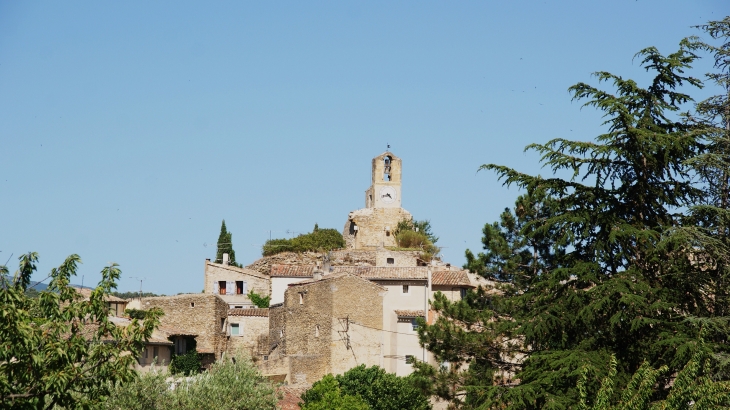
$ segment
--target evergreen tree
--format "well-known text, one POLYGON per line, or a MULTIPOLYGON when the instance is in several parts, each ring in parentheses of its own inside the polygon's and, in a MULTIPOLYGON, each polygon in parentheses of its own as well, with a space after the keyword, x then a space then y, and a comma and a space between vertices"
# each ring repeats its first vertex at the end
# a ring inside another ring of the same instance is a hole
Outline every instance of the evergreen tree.
POLYGON ((217 245, 217 254, 215 262, 218 263, 223 263, 223 254, 226 253, 229 255, 229 264, 235 266, 239 266, 235 260, 235 252, 232 245, 232 234, 228 232, 226 226, 225 221, 223 219, 217 245))
MULTIPOLYGON (((596 73, 599 81, 613 84, 614 93, 581 83, 569 88, 575 98, 603 111, 608 131, 591 142, 558 139, 527 147, 542 154, 542 161, 557 175, 551 178, 529 175, 492 163, 481 168, 496 171, 506 185, 515 184, 530 195, 543 194, 549 204, 542 216, 511 223, 512 215, 503 215, 504 226, 491 226, 485 230, 484 272, 521 273, 522 280, 509 280, 515 290, 502 297, 475 294, 455 303, 437 298, 434 306, 445 319, 418 329, 423 343, 441 358, 470 363, 471 377, 462 377, 460 391, 466 394, 465 402, 487 407, 564 409, 576 405, 580 397, 576 384, 582 368, 588 365, 598 377, 606 374, 602 365, 615 355, 617 383, 625 383, 645 360, 654 368, 667 366, 669 375, 679 370, 689 360, 697 324, 712 316, 713 277, 703 261, 705 245, 714 243, 709 236, 691 226, 681 211, 701 201, 704 193, 692 184, 688 161, 704 149, 695 126, 669 117, 692 98, 677 89, 682 85, 702 86, 699 80, 684 74, 696 57, 697 44, 684 39, 678 51, 665 57, 654 48, 646 48, 637 54, 646 70, 656 73, 648 88, 641 88, 636 82, 605 72, 596 73), (539 262, 537 274, 524 274, 524 245, 530 240, 553 247, 539 262), (496 368, 516 369, 517 385, 509 389, 491 382, 496 368), (526 356, 522 363, 504 363, 521 350, 526 356), (556 176, 566 171, 573 177, 566 179, 556 176)), ((657 396, 666 395, 667 376, 660 376, 657 396)), ((582 386, 590 392, 598 391, 598 379, 594 378, 582 386)))

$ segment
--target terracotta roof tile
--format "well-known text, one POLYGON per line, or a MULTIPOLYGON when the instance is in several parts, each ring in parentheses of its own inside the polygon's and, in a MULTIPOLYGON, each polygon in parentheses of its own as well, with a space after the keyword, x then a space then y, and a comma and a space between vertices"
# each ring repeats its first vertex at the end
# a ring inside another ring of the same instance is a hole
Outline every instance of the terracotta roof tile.
MULTIPOLYGON (((76 292, 82 296, 86 300, 90 298, 91 294, 94 290, 94 289, 83 287, 85 288, 75 287, 76 292)), ((125 303, 129 301, 109 294, 105 296, 104 301, 109 302, 121 302, 125 303)))
POLYGON ((271 266, 271 276, 288 277, 312 277, 313 275, 314 265, 287 265, 277 264, 271 266))
POLYGON ((432 285, 451 285, 458 286, 475 287, 471 282, 468 275, 466 271, 438 271, 432 273, 432 285))
POLYGON ((337 266, 332 268, 332 273, 349 273, 368 279, 427 279, 428 275, 428 267, 385 267, 337 266))
POLYGON ((424 317, 424 311, 422 310, 394 310, 397 316, 400 317, 424 317))
POLYGON ((228 315, 231 316, 238 316, 259 317, 269 317, 269 308, 234 308, 229 310, 228 315))

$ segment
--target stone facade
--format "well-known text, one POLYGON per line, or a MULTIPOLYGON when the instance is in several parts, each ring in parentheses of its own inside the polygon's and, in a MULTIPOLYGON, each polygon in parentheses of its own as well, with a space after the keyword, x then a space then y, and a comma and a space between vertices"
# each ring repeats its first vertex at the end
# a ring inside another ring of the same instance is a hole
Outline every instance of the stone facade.
POLYGON ((248 292, 252 290, 256 293, 262 296, 269 296, 271 292, 269 276, 252 269, 244 268, 240 268, 229 265, 214 263, 206 259, 205 268, 205 273, 204 292, 207 294, 215 294, 220 296, 224 301, 228 303, 230 308, 243 307, 251 306, 252 304, 248 297, 248 292))
POLYGON ((401 220, 412 220, 411 214, 401 207, 402 179, 402 161, 390 152, 386 152, 372 159, 371 186, 366 192, 365 208, 350 212, 342 233, 348 249, 374 249, 385 247, 393 247, 397 245, 393 233, 401 220))
POLYGON ((148 297, 141 300, 142 309, 160 308, 165 313, 160 319, 160 329, 173 328, 178 329, 189 334, 196 335, 197 351, 204 354, 210 355, 217 360, 227 348, 228 304, 217 295, 205 294, 183 294, 183 295, 159 297, 148 297))
POLYGON ((269 347, 269 309, 264 309, 250 308, 248 309, 230 309, 228 315, 228 324, 229 328, 228 353, 233 354, 242 351, 254 359, 264 355, 268 355, 269 347))
POLYGON ((380 365, 381 350, 382 306, 385 289, 367 280, 348 274, 337 274, 317 280, 306 280, 290 286, 286 292, 283 304, 270 309, 269 341, 271 354, 262 366, 265 373, 274 374, 284 372, 287 376, 286 381, 295 384, 311 384, 329 373, 340 374, 359 364, 380 365))

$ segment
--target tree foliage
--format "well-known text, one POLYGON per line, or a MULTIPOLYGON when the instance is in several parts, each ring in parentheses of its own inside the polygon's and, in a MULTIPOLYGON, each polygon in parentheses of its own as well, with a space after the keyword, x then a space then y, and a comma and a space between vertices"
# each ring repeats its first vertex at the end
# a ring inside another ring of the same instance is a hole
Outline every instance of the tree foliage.
POLYGON ((170 372, 174 374, 181 374, 185 376, 188 376, 199 373, 202 367, 200 355, 193 346, 185 354, 179 355, 174 355, 171 360, 169 367, 170 372))
POLYGON ((249 290, 248 296, 252 303, 258 308, 268 308, 271 300, 271 296, 262 296, 258 294, 252 290, 249 290))
POLYGON ((232 359, 224 360, 214 363, 209 371, 185 379, 176 379, 174 389, 168 383, 169 374, 163 371, 151 371, 143 375, 138 379, 129 383, 119 383, 113 386, 111 397, 100 408, 107 410, 160 410, 179 409, 183 410, 230 409, 248 410, 275 409, 278 397, 272 383, 260 373, 248 358, 242 355, 237 355, 232 359))
MULTIPOLYGON (((670 378, 690 360, 699 324, 708 328, 707 343, 709 351, 722 352, 727 338, 726 307, 717 306, 716 299, 724 296, 728 246, 716 233, 727 229, 728 212, 706 213, 709 191, 696 181, 698 156, 707 153, 707 124, 681 120, 679 110, 692 99, 680 90, 682 86, 701 86, 700 80, 686 74, 702 45, 686 38, 675 53, 665 56, 650 46, 636 55, 653 77, 646 88, 631 80, 604 71, 595 74, 599 82, 608 84, 608 91, 582 82, 570 88, 573 98, 604 113, 606 132, 589 141, 574 141, 560 138, 526 147, 539 153, 543 164, 555 174, 550 177, 532 176, 501 165, 487 164, 480 169, 495 171, 507 186, 513 184, 525 191, 512 212, 506 209, 498 223, 485 225, 483 244, 486 252, 475 256, 468 251, 466 267, 487 277, 503 281, 501 296, 480 290, 455 303, 438 296, 433 303, 441 315, 435 323, 419 328, 420 341, 441 360, 450 362, 451 368, 418 368, 421 375, 437 382, 433 391, 471 407, 537 409, 563 409, 577 405, 581 393, 576 386, 585 366, 596 376, 586 380, 581 386, 589 395, 598 391, 606 370, 604 364, 613 356, 616 362, 614 378, 618 386, 625 386, 645 362, 652 368, 667 369, 656 374, 657 387, 652 393, 655 399, 666 399, 669 394, 670 378), (504 377, 515 381, 507 388, 504 377)), ((713 156, 722 168, 730 164, 725 154, 713 156)))
POLYGON ((267 240, 262 249, 262 255, 268 256, 283 252, 288 252, 327 251, 335 249, 340 249, 345 247, 345 241, 340 232, 334 229, 322 229, 315 225, 315 229, 310 233, 300 235, 291 239, 277 239, 267 240))
POLYGON ((228 232, 226 226, 225 221, 223 219, 217 245, 217 253, 215 263, 219 263, 219 264, 223 262, 223 254, 226 253, 229 255, 229 264, 234 266, 242 267, 236 263, 235 256, 235 252, 233 248, 232 241, 232 233, 228 232))
MULTIPOLYGON (((19 257, 19 268, 10 283, 4 283, 0 292, 0 400, 1 408, 30 409, 49 409, 55 406, 70 408, 94 408, 111 392, 109 383, 133 381, 137 374, 133 368, 136 358, 158 324, 159 310, 151 309, 144 323, 135 320, 125 328, 117 327, 109 319, 108 307, 104 299, 116 285, 121 272, 115 263, 101 270, 102 278, 88 300, 84 300, 68 283, 81 261, 78 255, 71 255, 57 268, 51 269, 49 287, 33 300, 26 295, 31 276, 35 270, 38 257, 37 253, 29 253, 19 257)), ((6 266, 0 266, 0 277, 7 273, 6 266)))
POLYGON ((311 389, 307 390, 302 396, 303 403, 302 408, 307 410, 327 408, 327 400, 338 400, 342 403, 343 409, 361 409, 363 401, 370 410, 431 409, 427 396, 417 389, 409 377, 400 377, 390 373, 377 366, 367 367, 360 365, 349 370, 343 374, 335 376, 327 375, 321 380, 314 383, 311 389))

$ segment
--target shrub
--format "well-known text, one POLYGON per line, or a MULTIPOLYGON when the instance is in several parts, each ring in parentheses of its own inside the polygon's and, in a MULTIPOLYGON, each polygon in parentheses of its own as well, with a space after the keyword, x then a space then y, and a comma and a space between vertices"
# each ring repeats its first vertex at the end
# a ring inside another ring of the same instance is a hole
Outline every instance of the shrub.
POLYGON ((125 310, 124 313, 131 318, 134 319, 144 320, 145 319, 148 312, 145 310, 131 308, 125 310))
POLYGON ((175 355, 172 359, 169 368, 170 372, 174 374, 182 374, 186 376, 189 376, 200 372, 201 366, 201 361, 200 356, 194 348, 183 355, 175 355))
POLYGON ((248 296, 252 303, 258 308, 268 308, 270 304, 271 297, 269 296, 263 296, 259 295, 252 290, 248 292, 248 296))
POLYGON ((264 256, 268 256, 283 252, 328 251, 345 247, 345 242, 340 232, 334 229, 321 229, 315 226, 316 229, 312 233, 303 234, 291 239, 276 239, 268 240, 263 247, 262 252, 264 256))

